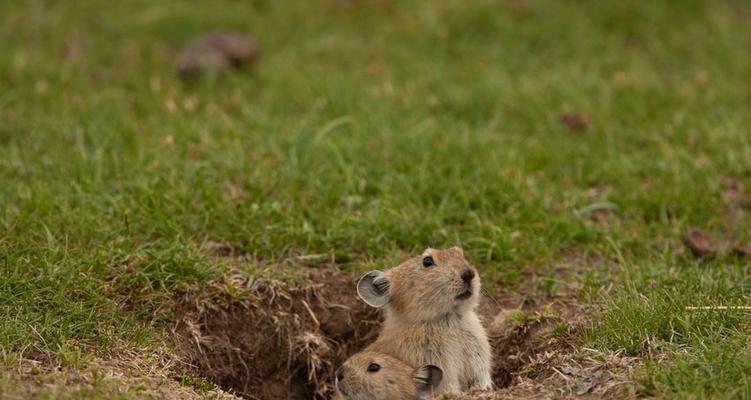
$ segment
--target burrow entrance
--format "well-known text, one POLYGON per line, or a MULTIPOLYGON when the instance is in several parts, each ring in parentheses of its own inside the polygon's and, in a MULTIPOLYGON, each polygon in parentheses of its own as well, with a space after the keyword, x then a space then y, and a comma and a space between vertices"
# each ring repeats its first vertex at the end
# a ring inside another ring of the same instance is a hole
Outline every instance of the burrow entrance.
MULTIPOLYGON (((356 277, 331 270, 310 270, 304 285, 292 286, 271 280, 241 282, 249 292, 239 300, 232 300, 228 297, 199 302, 193 299, 185 299, 178 304, 174 336, 178 349, 190 362, 197 373, 229 392, 253 400, 289 399, 295 400, 328 399, 333 393, 333 371, 350 355, 358 351, 376 337, 380 323, 378 313, 361 303, 355 293, 356 277)), ((561 314, 557 317, 540 312, 542 305, 533 303, 521 304, 522 314, 511 314, 509 310, 520 306, 515 299, 500 301, 484 299, 480 309, 494 352, 494 379, 497 389, 514 385, 518 374, 531 378, 552 373, 539 364, 539 355, 555 350, 565 350, 571 346, 561 335, 561 321, 569 317, 561 314), (533 363, 534 370, 527 369, 533 363)))

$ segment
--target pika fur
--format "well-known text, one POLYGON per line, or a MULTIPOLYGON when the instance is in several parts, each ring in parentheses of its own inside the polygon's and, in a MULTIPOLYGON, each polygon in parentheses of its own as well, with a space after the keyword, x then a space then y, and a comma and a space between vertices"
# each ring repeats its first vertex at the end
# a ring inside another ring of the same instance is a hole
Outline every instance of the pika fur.
POLYGON ((415 400, 429 398, 440 384, 443 376, 441 369, 433 365, 424 365, 418 368, 414 368, 395 358, 385 354, 369 351, 365 351, 351 356, 336 372, 336 386, 337 392, 342 400, 415 400))
POLYGON ((455 393, 473 388, 488 389, 492 388, 491 371, 491 350, 485 331, 475 311, 480 297, 480 281, 477 270, 465 259, 462 248, 454 247, 446 250, 427 248, 420 256, 408 259, 399 265, 383 272, 372 271, 364 275, 357 284, 358 295, 368 304, 384 310, 384 321, 378 338, 366 350, 381 352, 402 360, 411 365, 434 364, 443 370, 443 383, 440 390, 455 393))

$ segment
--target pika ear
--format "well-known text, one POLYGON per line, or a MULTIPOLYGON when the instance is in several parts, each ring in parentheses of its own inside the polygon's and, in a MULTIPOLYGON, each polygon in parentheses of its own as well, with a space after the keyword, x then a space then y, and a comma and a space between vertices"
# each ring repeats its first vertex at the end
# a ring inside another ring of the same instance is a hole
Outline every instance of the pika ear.
POLYGON ((417 393, 421 398, 432 396, 441 383, 443 376, 443 371, 437 366, 428 364, 418 368, 415 372, 414 377, 417 393))
POLYGON ((454 249, 458 251, 463 258, 464 255, 463 248, 458 246, 455 246, 451 248, 454 249))
POLYGON ((390 285, 388 277, 384 272, 375 270, 367 273, 359 280, 357 286, 357 292, 359 297, 367 304, 373 307, 378 308, 382 307, 388 303, 390 298, 390 285))

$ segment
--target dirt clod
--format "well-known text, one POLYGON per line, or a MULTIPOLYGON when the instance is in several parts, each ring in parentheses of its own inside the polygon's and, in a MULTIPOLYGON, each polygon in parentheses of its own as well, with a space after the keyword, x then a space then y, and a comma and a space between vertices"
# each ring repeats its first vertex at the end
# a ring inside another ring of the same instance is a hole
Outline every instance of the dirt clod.
POLYGON ((705 232, 697 228, 692 228, 687 231, 683 238, 684 243, 690 250, 694 256, 701 258, 709 258, 715 255, 717 251, 716 246, 711 236, 705 232))
POLYGON ((187 44, 179 55, 177 63, 178 76, 185 81, 192 80, 207 72, 220 72, 229 68, 239 68, 257 63, 260 59, 260 49, 255 40, 244 34, 232 32, 213 32, 196 37, 187 44))
POLYGON ((588 130, 591 124, 589 117, 584 114, 580 113, 562 113, 558 118, 560 123, 564 126, 570 131, 575 132, 582 132, 588 130))

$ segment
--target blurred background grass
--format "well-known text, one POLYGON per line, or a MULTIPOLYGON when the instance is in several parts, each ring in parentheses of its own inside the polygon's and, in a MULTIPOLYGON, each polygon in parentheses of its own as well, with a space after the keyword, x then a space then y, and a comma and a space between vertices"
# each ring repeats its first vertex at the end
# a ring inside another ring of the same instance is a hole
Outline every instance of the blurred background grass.
POLYGON ((725 257, 697 261, 679 242, 686 229, 697 225, 725 243, 750 241, 746 185, 751 174, 748 112, 751 101, 751 6, 745 1, 387 1, 86 1, 7 1, 0 3, 0 262, 0 352, 8 366, 37 349, 58 354, 100 354, 119 341, 145 347, 160 341, 170 315, 169 300, 179 291, 199 290, 231 268, 209 257, 201 249, 206 240, 226 243, 258 260, 239 267, 248 274, 273 265, 290 272, 300 255, 322 254, 349 270, 385 267, 428 246, 463 245, 492 293, 518 291, 534 297, 572 291, 599 309, 584 344, 660 360, 662 367, 643 371, 643 393, 655 395, 721 395, 732 387, 738 397, 749 396, 748 315, 726 313, 692 316, 682 311, 686 304, 744 304, 749 300, 748 260, 725 257), (180 47, 191 37, 216 28, 244 31, 256 37, 263 51, 261 63, 251 71, 214 76, 189 86, 177 81, 173 64, 180 47), (559 121, 566 112, 588 119, 588 129, 574 131, 559 121))

